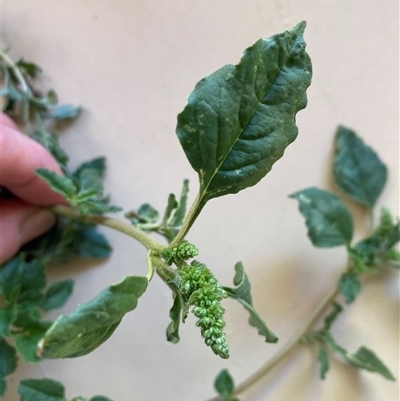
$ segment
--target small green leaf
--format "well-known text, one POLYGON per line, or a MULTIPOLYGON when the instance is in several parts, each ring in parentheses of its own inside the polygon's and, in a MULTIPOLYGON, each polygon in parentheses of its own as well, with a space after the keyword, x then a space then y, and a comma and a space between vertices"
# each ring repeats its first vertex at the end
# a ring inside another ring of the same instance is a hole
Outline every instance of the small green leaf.
POLYGON ((72 279, 66 279, 66 280, 59 282, 54 283, 50 286, 46 292, 44 301, 41 308, 47 311, 58 308, 64 305, 64 304, 71 294, 72 294, 74 282, 72 279))
POLYGON ((332 304, 333 310, 330 314, 325 317, 324 322, 324 328, 325 330, 329 330, 332 324, 336 319, 338 315, 343 309, 340 304, 336 303, 338 302, 333 301, 332 304))
POLYGON ((78 169, 74 172, 74 176, 79 178, 85 170, 92 169, 96 170, 98 174, 101 178, 104 178, 106 170, 106 158, 104 157, 99 157, 83 163, 77 168, 78 169))
POLYGON ((59 105, 55 107, 51 110, 51 116, 60 120, 75 118, 78 116, 81 110, 81 106, 77 105, 70 104, 67 104, 63 105, 59 105))
POLYGON ((119 283, 111 286, 102 291, 98 296, 91 301, 85 304, 80 304, 75 312, 70 315, 66 316, 61 315, 54 323, 47 332, 44 338, 39 345, 39 355, 44 358, 58 358, 75 357, 85 355, 91 352, 107 340, 117 327, 125 314, 135 309, 138 303, 138 299, 146 290, 148 283, 146 277, 134 276, 128 276, 119 283))
POLYGON ((21 381, 18 387, 18 392, 21 398, 21 401, 67 401, 65 397, 65 390, 63 385, 59 382, 49 379, 26 379, 21 381))
POLYGON ((36 170, 36 174, 48 183, 51 188, 55 191, 59 193, 64 196, 67 201, 74 204, 77 191, 77 189, 74 183, 69 177, 63 176, 58 175, 52 171, 45 169, 41 168, 36 170))
POLYGON ((55 105, 58 101, 58 97, 56 92, 52 89, 50 89, 47 93, 46 98, 46 102, 50 105, 55 105))
POLYGON ((313 187, 311 187, 295 193, 289 196, 298 200, 300 213, 305 217, 308 230, 308 235, 315 247, 331 247, 349 244, 352 238, 353 232, 353 222, 352 217, 349 211, 339 198, 330 192, 313 187))
POLYGON ((227 369, 223 369, 218 375, 215 380, 214 385, 215 388, 218 394, 223 395, 229 395, 233 392, 234 388, 234 383, 233 379, 229 373, 227 369))
POLYGON ((113 401, 107 397, 103 396, 95 396, 89 399, 91 400, 88 401, 113 401))
POLYGON ((176 344, 180 341, 179 332, 179 327, 181 319, 183 301, 180 295, 177 291, 173 291, 174 301, 169 314, 171 321, 166 330, 167 341, 174 343, 172 344, 176 344))
POLYGON ((48 328, 51 326, 51 322, 41 321, 36 324, 28 328, 27 328, 15 335, 15 345, 18 352, 22 357, 25 362, 40 362, 41 359, 37 356, 37 347, 38 343, 43 337, 48 328))
POLYGON ((320 377, 321 379, 325 379, 325 378, 330 366, 329 367, 329 362, 328 355, 324 348, 321 347, 319 350, 318 359, 321 365, 320 370, 320 377))
POLYGON ((344 297, 347 304, 352 303, 361 290, 361 283, 359 279, 357 274, 351 273, 344 273, 339 280, 338 287, 340 292, 344 297))
POLYGON ((250 315, 249 324, 257 328, 260 335, 264 336, 267 342, 271 343, 275 343, 278 341, 278 337, 269 329, 263 320, 260 316, 255 310, 252 305, 252 300, 250 290, 250 283, 246 274, 245 274, 243 266, 241 262, 238 262, 235 266, 236 273, 234 279, 234 284, 238 286, 235 288, 224 287, 224 289, 227 293, 229 297, 236 300, 243 305, 250 315))
POLYGON ((6 376, 14 372, 17 366, 17 355, 14 347, 7 343, 4 339, 0 337, 0 397, 5 393, 7 386, 5 379, 6 376))
POLYGON ((167 225, 174 227, 180 227, 183 223, 186 212, 187 202, 187 197, 189 190, 189 180, 185 179, 183 182, 183 185, 180 197, 176 209, 175 209, 173 214, 169 220, 168 221, 167 225))
POLYGON ((151 205, 148 203, 144 203, 146 204, 141 205, 138 210, 137 213, 141 221, 141 222, 150 223, 155 223, 158 221, 159 217, 159 212, 151 205))
POLYGON ((295 121, 296 113, 307 106, 306 90, 311 82, 312 69, 310 59, 306 52, 303 34, 306 25, 303 21, 293 29, 276 35, 268 39, 260 39, 251 47, 245 50, 238 65, 227 65, 201 80, 190 95, 185 109, 179 114, 176 132, 181 144, 192 167, 199 175, 200 187, 196 213, 191 215, 190 226, 207 201, 213 198, 229 194, 233 194, 256 184, 269 172, 276 161, 281 158, 287 146, 295 140, 298 130, 295 121))
POLYGON ((16 62, 16 65, 22 69, 32 78, 34 78, 42 71, 40 67, 36 64, 35 63, 26 61, 22 58, 16 62))
POLYGON ((372 209, 386 182, 387 176, 387 169, 378 156, 370 147, 366 146, 362 140, 352 131, 344 127, 340 126, 336 136, 336 152, 334 166, 334 173, 337 184, 346 194, 354 200, 372 209))
POLYGON ((395 377, 383 363, 374 353, 374 352, 365 347, 360 347, 355 354, 347 354, 346 357, 347 361, 358 368, 378 373, 390 380, 395 381, 395 377))

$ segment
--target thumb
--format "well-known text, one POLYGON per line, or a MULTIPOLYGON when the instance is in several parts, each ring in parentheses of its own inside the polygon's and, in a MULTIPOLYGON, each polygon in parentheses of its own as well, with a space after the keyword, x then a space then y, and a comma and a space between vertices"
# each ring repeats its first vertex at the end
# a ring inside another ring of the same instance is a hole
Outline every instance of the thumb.
POLYGON ((22 245, 47 231, 56 221, 55 215, 49 211, 29 205, 19 200, 11 199, 13 200, 5 200, 1 201, 0 216, 0 265, 1 265, 15 255, 22 245))

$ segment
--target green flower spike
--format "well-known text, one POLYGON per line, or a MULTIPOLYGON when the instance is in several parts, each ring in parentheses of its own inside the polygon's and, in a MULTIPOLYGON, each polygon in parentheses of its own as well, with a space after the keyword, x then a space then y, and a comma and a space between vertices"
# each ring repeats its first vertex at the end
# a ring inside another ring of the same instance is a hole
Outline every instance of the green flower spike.
POLYGON ((211 347, 214 353, 225 359, 229 358, 229 348, 225 338, 225 334, 223 331, 225 324, 223 317, 225 310, 220 304, 221 300, 227 298, 227 293, 217 281, 210 270, 203 264, 197 261, 193 261, 190 265, 185 265, 180 269, 181 280, 180 289, 185 300, 189 306, 193 306, 192 312, 198 319, 196 326, 201 327, 201 334, 204 339, 207 346, 211 347))
POLYGON ((166 248, 162 251, 162 257, 164 258, 168 265, 176 264, 178 266, 182 265, 183 262, 194 257, 198 255, 198 251, 197 247, 190 243, 186 241, 182 241, 170 247, 166 248))

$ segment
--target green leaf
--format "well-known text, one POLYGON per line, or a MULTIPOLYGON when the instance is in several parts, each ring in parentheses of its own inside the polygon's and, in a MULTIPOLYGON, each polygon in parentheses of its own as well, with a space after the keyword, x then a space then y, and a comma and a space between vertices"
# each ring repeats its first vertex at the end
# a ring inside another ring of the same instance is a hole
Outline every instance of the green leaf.
POLYGON ((138 210, 137 213, 141 223, 155 223, 157 222, 159 218, 159 214, 157 210, 151 205, 148 203, 144 203, 146 204, 141 205, 138 210))
POLYGON ((112 248, 108 241, 104 235, 98 232, 96 228, 86 228, 88 229, 83 229, 77 232, 74 237, 74 244, 73 246, 75 254, 81 256, 89 258, 105 258, 109 256, 112 250, 112 248))
POLYGON ((16 256, 5 264, 4 266, 0 268, 0 294, 4 296, 6 300, 10 303, 14 303, 19 295, 21 288, 21 280, 23 273, 24 260, 20 256, 16 256))
POLYGON ((344 297, 347 304, 352 303, 361 290, 361 283, 359 279, 357 274, 351 273, 344 273, 339 280, 338 287, 340 292, 344 297))
POLYGON ((73 204, 75 203, 75 198, 77 193, 77 189, 74 183, 69 177, 63 176, 58 175, 52 171, 45 169, 41 168, 36 170, 36 174, 48 183, 51 188, 55 191, 59 193, 64 196, 67 201, 73 204))
POLYGON ((324 322, 324 328, 325 330, 329 330, 332 324, 336 319, 339 313, 342 312, 343 308, 342 309, 341 305, 334 301, 332 303, 333 310, 330 314, 325 317, 324 322))
POLYGON ((232 378, 227 369, 223 369, 218 375, 215 380, 214 385, 215 388, 218 394, 223 395, 229 395, 233 392, 234 388, 234 382, 232 378))
POLYGON ((250 290, 250 283, 246 274, 245 274, 243 266, 241 262, 238 262, 235 266, 236 273, 234 279, 234 284, 238 287, 234 288, 224 287, 229 297, 236 300, 243 305, 250 315, 249 324, 257 328, 260 335, 264 336, 267 342, 271 343, 275 343, 278 341, 278 337, 269 329, 263 320, 260 316, 255 310, 252 305, 252 300, 250 290))
POLYGON ((66 279, 66 280, 59 282, 54 283, 50 286, 46 292, 44 301, 40 308, 47 311, 58 308, 64 305, 64 304, 72 293, 73 289, 74 281, 71 279, 66 279))
POLYGON ((324 348, 320 348, 319 350, 318 359, 321 365, 320 370, 320 378, 324 380, 329 369, 329 362, 328 355, 324 348))
POLYGON ((179 327, 181 319, 183 301, 180 295, 177 291, 173 291, 174 301, 169 314, 171 321, 166 330, 167 341, 174 343, 172 344, 176 344, 180 341, 179 332, 179 327))
POLYGON ((32 78, 34 78, 42 71, 40 67, 36 64, 35 63, 26 61, 22 58, 16 62, 16 65, 22 69, 32 78))
POLYGON ((104 157, 99 157, 83 163, 82 163, 77 169, 74 173, 75 177, 79 178, 85 170, 92 169, 96 170, 98 174, 101 178, 104 178, 106 170, 106 158, 104 157))
POLYGON ((366 146, 362 140, 352 131, 340 125, 336 137, 336 152, 334 166, 334 173, 337 184, 347 195, 357 202, 371 208, 373 207, 382 190, 385 185, 387 177, 387 169, 378 156, 370 147, 366 146))
POLYGON ((323 248, 349 244, 352 238, 353 232, 353 222, 352 217, 349 211, 339 198, 330 192, 313 187, 311 187, 295 193, 289 196, 298 200, 300 213, 305 217, 308 230, 308 235, 314 246, 323 248))
POLYGON ((179 227, 183 224, 184 218, 186 214, 187 201, 187 197, 189 190, 189 180, 185 179, 183 182, 183 185, 179 201, 175 210, 171 217, 168 221, 167 225, 174 227, 179 227))
POLYGON ((107 397, 103 396, 95 396, 89 399, 91 400, 88 401, 113 401, 107 397))
POLYGON ((16 318, 17 317, 17 313, 16 306, 14 305, 8 305, 10 306, 2 307, 0 309, 0 336, 3 337, 9 337, 10 335, 10 327, 16 318))
POLYGON ((138 299, 146 290, 148 283, 146 277, 134 276, 128 276, 119 283, 111 286, 102 291, 99 295, 89 302, 84 304, 80 304, 75 312, 70 315, 66 316, 61 315, 54 323, 47 332, 44 338, 39 345, 39 355, 44 358, 58 358, 75 357, 85 355, 91 352, 108 339, 117 327, 125 314, 135 309, 138 303, 138 299))
POLYGON ((81 106, 77 105, 70 104, 67 104, 63 105, 59 105, 55 107, 51 110, 51 116, 60 120, 75 118, 78 116, 81 110, 81 106))
POLYGON ((18 392, 21 397, 21 401, 67 401, 65 397, 65 390, 63 385, 59 382, 49 379, 26 379, 21 381, 18 387, 18 392))
POLYGON ((7 386, 5 379, 6 376, 14 372, 17 366, 17 357, 15 349, 2 338, 0 336, 0 397, 5 393, 7 386))
POLYGON ((41 321, 36 324, 28 328, 27 328, 15 335, 15 345, 18 352, 22 357, 25 362, 38 362, 41 360, 37 355, 37 346, 39 342, 43 337, 47 330, 51 326, 51 322, 41 321))
POLYGON ((311 61, 305 50, 303 34, 306 25, 303 21, 293 29, 274 36, 268 39, 260 39, 251 47, 246 49, 239 64, 226 66, 201 80, 190 95, 185 109, 179 114, 176 132, 181 144, 192 167, 199 174, 200 188, 196 212, 191 217, 190 226, 208 200, 228 194, 233 194, 258 183, 271 169, 273 165, 283 154, 287 146, 296 139, 298 129, 295 123, 295 114, 307 105, 306 90, 311 82, 311 61))
POLYGON ((358 368, 378 373, 390 380, 395 381, 395 377, 383 363, 374 353, 374 352, 365 347, 360 347, 355 354, 347 354, 346 357, 347 361, 358 368))

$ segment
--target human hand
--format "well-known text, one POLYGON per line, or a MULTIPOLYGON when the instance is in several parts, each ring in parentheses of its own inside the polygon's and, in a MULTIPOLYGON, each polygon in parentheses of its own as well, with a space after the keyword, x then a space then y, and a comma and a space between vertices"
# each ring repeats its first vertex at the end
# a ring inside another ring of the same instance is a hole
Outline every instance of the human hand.
POLYGON ((52 191, 45 182, 35 175, 35 169, 43 167, 62 175, 61 170, 56 161, 43 146, 20 132, 12 120, 7 115, 0 113, 0 186, 6 188, 15 196, 10 199, 0 199, 0 265, 16 254, 22 245, 47 231, 55 222, 55 216, 52 212, 38 207, 47 205, 60 204, 65 204, 65 200, 58 194, 52 191))

